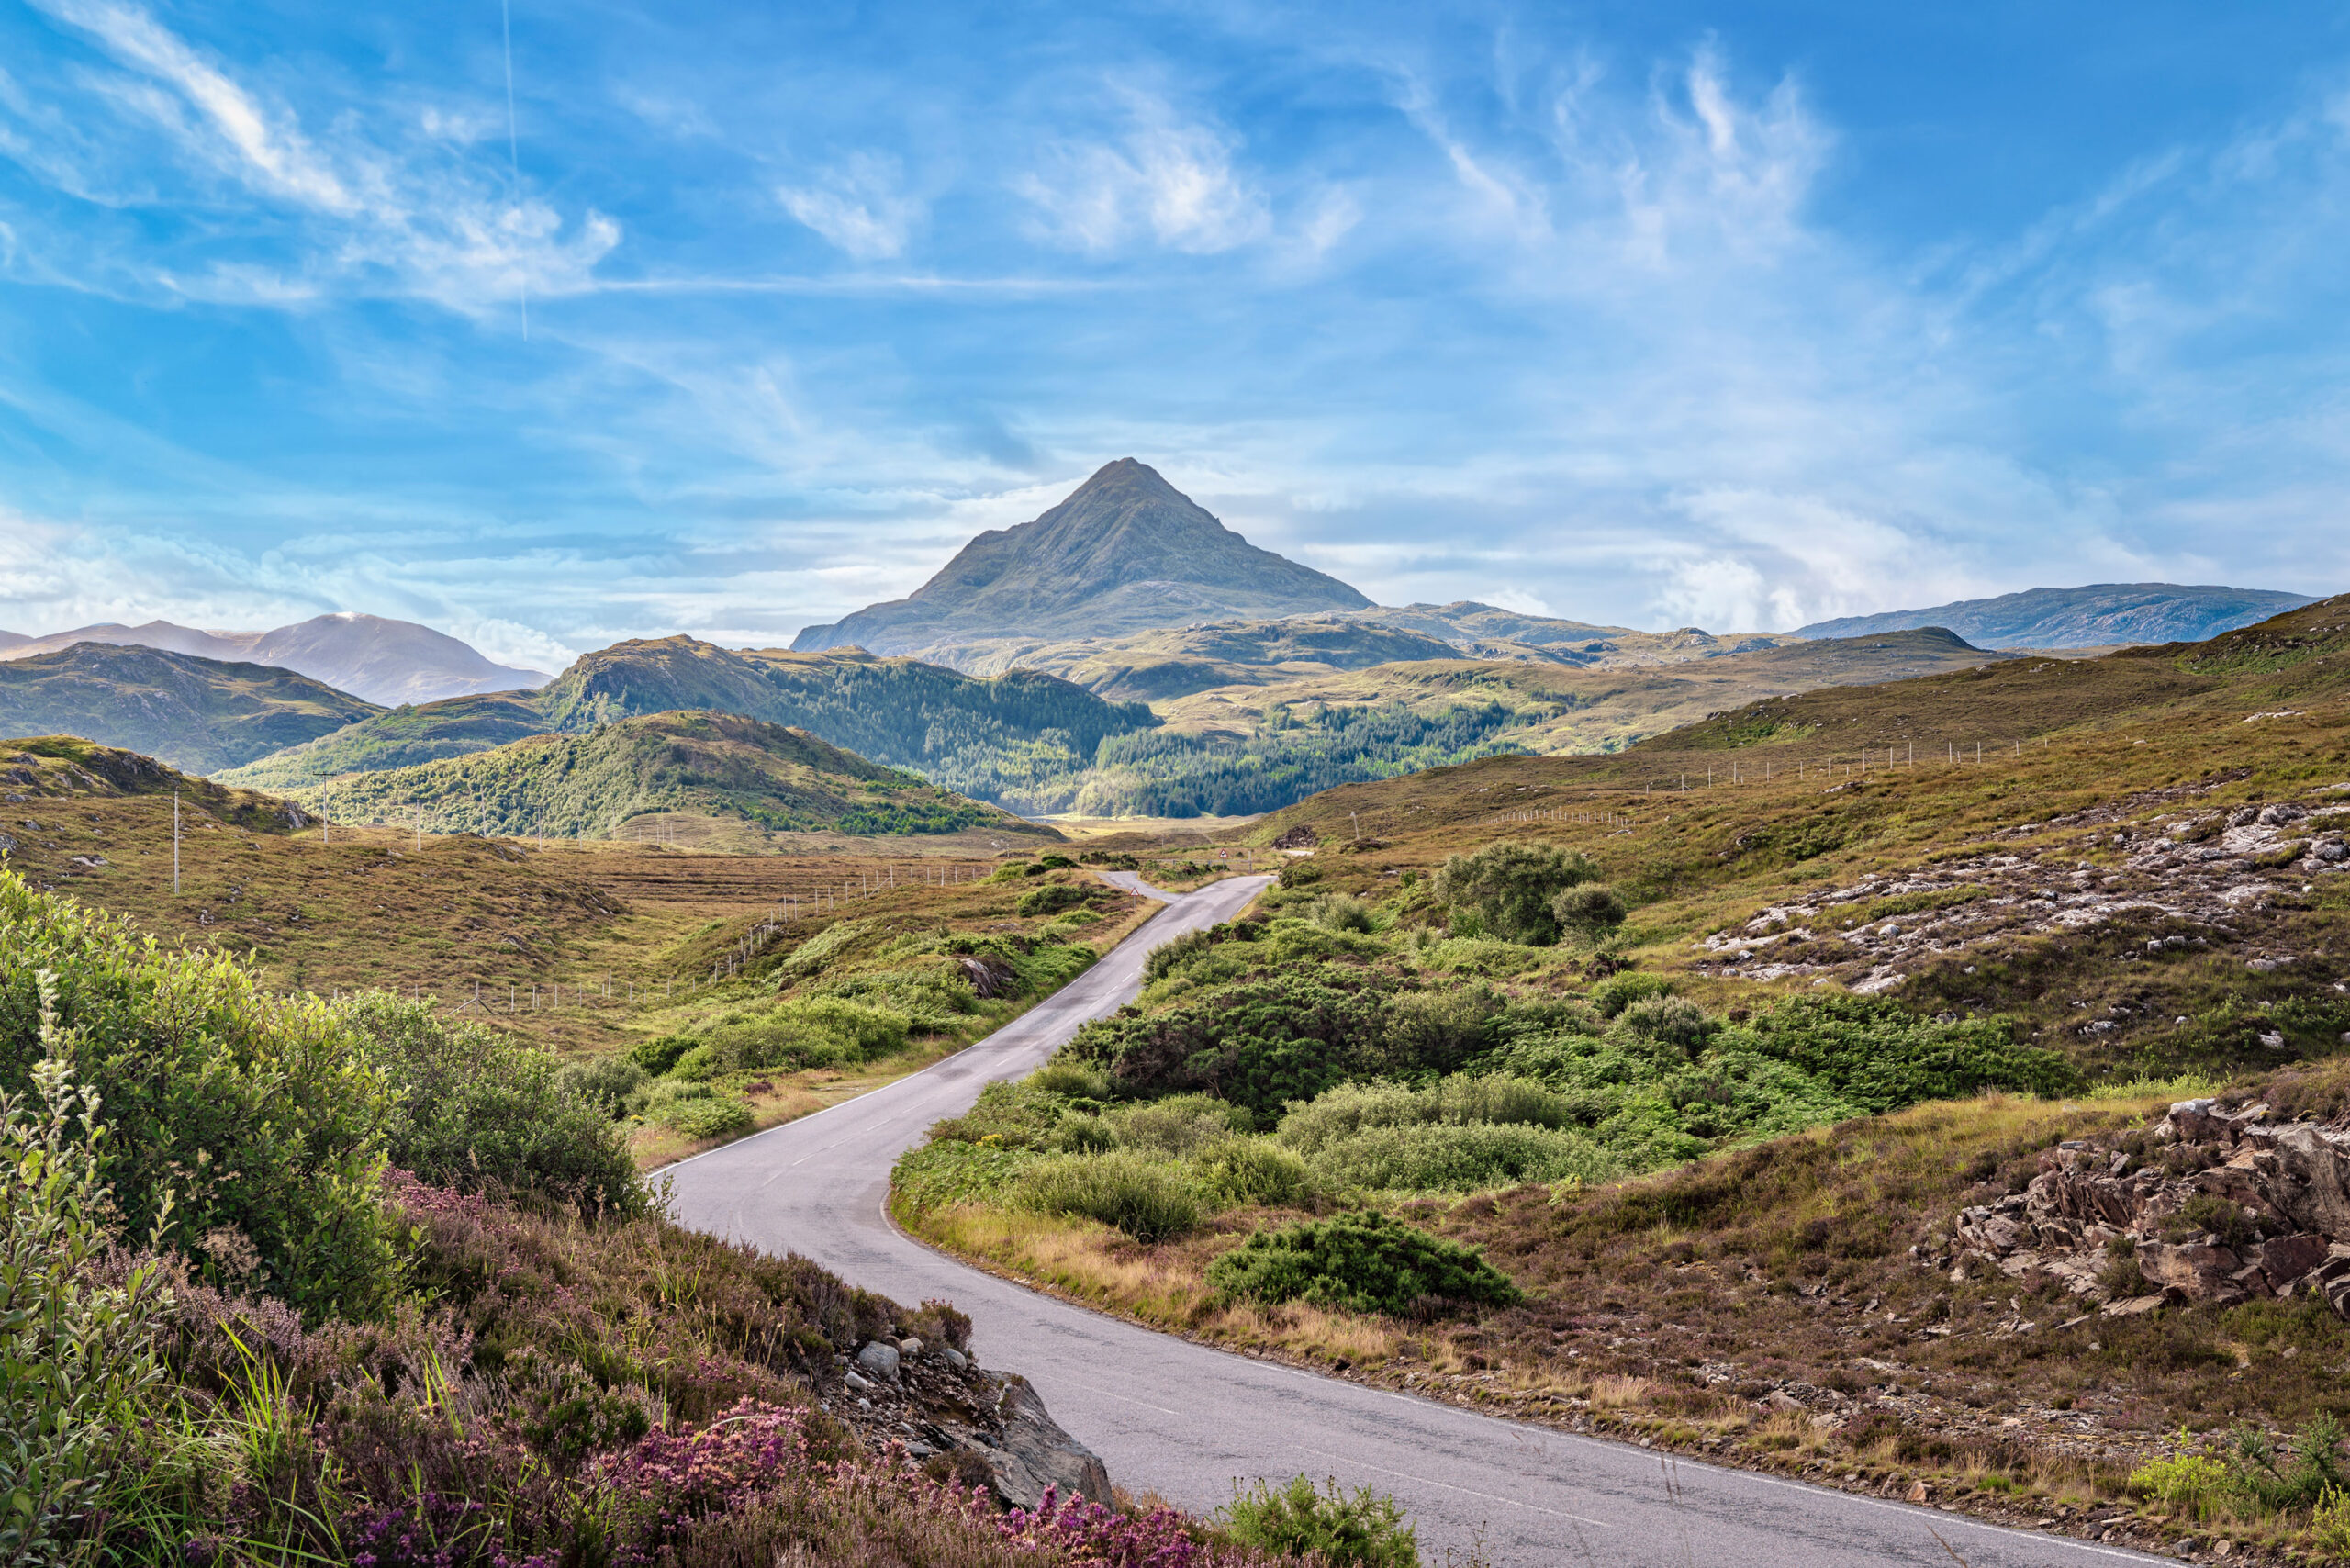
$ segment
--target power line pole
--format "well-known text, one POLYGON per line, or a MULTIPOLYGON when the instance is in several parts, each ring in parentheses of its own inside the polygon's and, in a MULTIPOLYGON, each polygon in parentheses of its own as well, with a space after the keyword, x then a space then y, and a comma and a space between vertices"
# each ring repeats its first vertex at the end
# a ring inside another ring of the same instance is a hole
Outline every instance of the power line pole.
POLYGON ((180 794, 175 791, 173 799, 173 892, 176 897, 181 891, 181 843, 180 794))

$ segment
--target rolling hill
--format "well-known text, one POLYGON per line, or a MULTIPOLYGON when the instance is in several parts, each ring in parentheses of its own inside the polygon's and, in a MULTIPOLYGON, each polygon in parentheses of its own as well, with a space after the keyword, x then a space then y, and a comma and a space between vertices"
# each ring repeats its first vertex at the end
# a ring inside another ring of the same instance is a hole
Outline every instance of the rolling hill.
POLYGON ((340 775, 416 764, 477 752, 536 734, 576 732, 615 720, 673 710, 708 710, 794 726, 878 764, 915 768, 949 788, 992 801, 1086 767, 1103 738, 1158 723, 1140 704, 1113 704, 1046 675, 1027 671, 980 680, 938 666, 846 650, 813 654, 722 648, 687 637, 628 641, 587 655, 540 693, 466 698, 385 712, 350 729, 237 770, 235 783, 291 793, 340 775))
POLYGON ((2052 649, 2200 641, 2316 601, 2311 596, 2279 591, 2155 583, 2092 585, 2070 588, 2038 588, 1990 599, 1957 602, 1931 608, 1827 621, 1802 627, 1794 635, 1804 638, 1841 638, 1939 625, 1982 647, 2052 649))
POLYGON ((497 665, 460 640, 413 622, 345 611, 263 632, 201 631, 157 620, 136 627, 106 623, 37 637, 0 634, 0 658, 17 658, 55 652, 84 643, 134 645, 227 662, 251 662, 285 668, 384 706, 427 701, 466 694, 537 688, 550 678, 541 672, 497 665))
POLYGON ((375 705, 309 678, 279 667, 224 661, 140 646, 85 643, 69 648, 0 661, 0 734, 69 734, 157 757, 191 773, 224 770, 343 728, 380 711, 375 705))
POLYGON ((913 654, 959 667, 963 645, 1001 640, 1010 628, 1028 636, 1069 638, 1107 636, 1207 620, 1265 619, 1321 610, 1367 609, 1371 600, 1344 583, 1248 543, 1140 462, 1129 457, 1104 465, 1060 504, 1025 524, 977 535, 931 579, 905 599, 869 606, 834 624, 805 627, 792 642, 795 652, 856 646, 878 653, 913 654))
POLYGON ((854 837, 956 834, 973 831, 1055 840, 1057 834, 825 743, 802 730, 726 712, 660 711, 593 724, 574 733, 543 734, 446 760, 348 775, 289 793, 331 819, 411 825, 431 833, 471 832, 495 836, 612 837, 641 820, 671 816, 733 818, 770 834, 829 834, 854 837))

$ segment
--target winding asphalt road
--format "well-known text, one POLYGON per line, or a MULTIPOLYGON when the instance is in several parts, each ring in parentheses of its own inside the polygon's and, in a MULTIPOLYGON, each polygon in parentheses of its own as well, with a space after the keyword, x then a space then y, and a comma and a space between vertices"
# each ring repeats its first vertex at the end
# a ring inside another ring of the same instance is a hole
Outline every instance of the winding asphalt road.
POLYGON ((1308 1473, 1393 1494, 1413 1514, 1427 1557, 1480 1541, 1497 1568, 1585 1563, 1617 1568, 1850 1568, 1893 1563, 1995 1568, 2158 1561, 2135 1552, 1979 1524, 1948 1513, 1844 1495, 1774 1477, 1682 1462, 1624 1445, 1507 1421, 1195 1345, 1054 1300, 949 1260, 898 1232, 884 1212, 890 1167, 936 1120, 968 1109, 986 1082, 1031 1071, 1080 1026, 1135 997, 1150 947, 1237 914, 1269 879, 1234 879, 1179 898, 1122 874, 1113 879, 1169 905, 1078 980, 986 1039, 925 1070, 861 1097, 674 1166, 675 1210, 684 1224, 775 1251, 800 1251, 854 1282, 906 1302, 949 1298, 975 1318, 975 1343, 987 1363, 1025 1373, 1059 1423, 1098 1452, 1120 1484, 1205 1513, 1229 1500, 1235 1480, 1308 1473))

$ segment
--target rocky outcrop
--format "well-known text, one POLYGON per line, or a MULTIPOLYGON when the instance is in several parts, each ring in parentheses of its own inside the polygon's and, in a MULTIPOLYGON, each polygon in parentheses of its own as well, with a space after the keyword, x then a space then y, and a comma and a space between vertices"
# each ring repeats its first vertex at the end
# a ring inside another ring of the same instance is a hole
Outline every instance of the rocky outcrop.
POLYGON ((2226 1110, 2210 1099, 2177 1103, 2154 1128, 2108 1141, 2071 1140, 2041 1156, 2040 1171, 2021 1193, 1961 1211, 1948 1251, 1920 1260, 1950 1271, 1956 1281, 1986 1267, 2031 1285, 2051 1277, 2110 1315, 2135 1314, 2167 1304, 2235 1305, 2251 1299, 2322 1295, 2338 1315, 2350 1319, 2350 1130, 2317 1123, 2273 1123, 2264 1103, 2226 1110))
POLYGON ((1031 1384, 1014 1374, 981 1370, 958 1350, 910 1338, 870 1340, 836 1362, 837 1388, 823 1402, 824 1408, 873 1445, 901 1444, 912 1461, 939 1462, 967 1484, 984 1481, 1006 1507, 1035 1508, 1048 1487, 1108 1506, 1113 1497, 1103 1462, 1056 1423, 1031 1384))

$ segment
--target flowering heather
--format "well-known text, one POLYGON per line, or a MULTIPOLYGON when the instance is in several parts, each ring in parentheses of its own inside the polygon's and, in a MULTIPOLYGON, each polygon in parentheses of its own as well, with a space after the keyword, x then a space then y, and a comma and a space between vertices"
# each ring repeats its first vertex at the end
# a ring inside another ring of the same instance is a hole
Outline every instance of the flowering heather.
POLYGON ((1191 1534, 1184 1516, 1164 1506, 1141 1515, 1124 1515, 1077 1495, 1059 1497, 1056 1488, 1047 1487, 1035 1511, 1013 1510, 998 1522, 999 1535, 1071 1568, 1210 1568, 1210 1553, 1191 1534))

